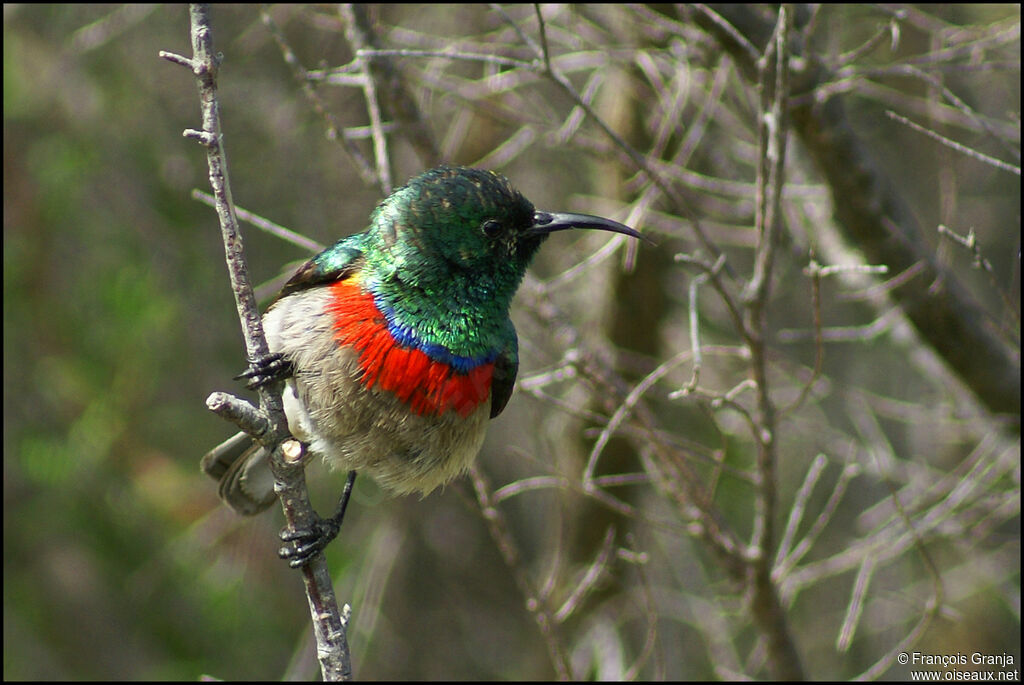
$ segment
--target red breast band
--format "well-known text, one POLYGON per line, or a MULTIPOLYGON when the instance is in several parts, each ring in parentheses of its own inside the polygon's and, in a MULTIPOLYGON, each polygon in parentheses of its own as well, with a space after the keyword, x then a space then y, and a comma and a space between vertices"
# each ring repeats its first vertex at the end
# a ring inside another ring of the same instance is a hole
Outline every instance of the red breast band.
POLYGON ((393 393, 418 415, 431 414, 439 415, 452 409, 465 418, 489 397, 494 366, 493 362, 479 365, 466 373, 458 373, 447 364, 433 360, 424 352, 416 348, 399 345, 388 330, 387 321, 375 304, 372 294, 364 291, 350 278, 330 285, 331 297, 328 307, 334 319, 335 336, 339 343, 352 347, 359 352, 359 362, 363 372, 362 381, 367 388, 376 386, 393 393))

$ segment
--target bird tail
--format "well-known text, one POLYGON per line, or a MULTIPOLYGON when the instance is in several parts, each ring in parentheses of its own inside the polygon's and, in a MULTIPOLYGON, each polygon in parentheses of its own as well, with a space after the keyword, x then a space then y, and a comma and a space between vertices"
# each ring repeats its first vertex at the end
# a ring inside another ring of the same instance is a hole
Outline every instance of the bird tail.
POLYGON ((227 505, 240 515, 251 516, 266 510, 276 499, 274 491, 274 478, 270 470, 268 452, 245 432, 239 432, 204 455, 201 461, 201 470, 219 482, 218 494, 227 505))

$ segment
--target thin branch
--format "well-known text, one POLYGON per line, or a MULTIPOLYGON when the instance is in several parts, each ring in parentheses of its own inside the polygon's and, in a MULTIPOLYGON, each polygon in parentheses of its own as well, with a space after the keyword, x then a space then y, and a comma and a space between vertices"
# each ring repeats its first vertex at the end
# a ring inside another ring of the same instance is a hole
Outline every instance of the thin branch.
POLYGON ((523 60, 490 54, 481 54, 464 52, 452 49, 446 50, 389 49, 359 48, 356 53, 357 57, 431 57, 467 61, 473 61, 513 68, 532 69, 532 64, 523 60))
POLYGON ((824 349, 822 327, 821 298, 821 280, 823 269, 812 256, 810 263, 804 271, 811 278, 811 291, 814 341, 815 345, 815 356, 814 367, 811 375, 801 389, 800 393, 793 403, 778 412, 780 416, 785 416, 795 411, 803 405, 821 375, 824 361, 824 349))
POLYGON ((613 546, 615 539, 615 527, 609 527, 606 532, 597 556, 591 564, 587 567, 587 571, 560 608, 554 613, 553 617, 558 623, 562 623, 568 619, 580 605, 587 594, 593 590, 596 584, 605 573, 612 557, 613 546))
MULTIPOLYGON (((293 244, 313 254, 318 253, 323 250, 326 246, 305 236, 236 205, 235 212, 238 218, 249 223, 263 231, 278 238, 283 241, 293 244)), ((192 192, 193 198, 211 207, 215 207, 215 197, 195 188, 192 192)))
MULTIPOLYGON (((345 23, 345 36, 353 50, 357 62, 363 64, 368 81, 367 100, 372 122, 374 115, 373 109, 379 105, 385 115, 401 124, 399 129, 413 147, 424 166, 433 167, 443 161, 433 134, 424 115, 412 94, 400 69, 391 57, 377 53, 383 46, 375 28, 370 20, 367 4, 341 4, 338 11, 345 23)), ((378 150, 378 164, 381 158, 378 150)))
POLYGON ((759 137, 761 155, 758 176, 758 244, 755 250, 753 276, 744 291, 751 360, 750 367, 755 384, 757 433, 755 437, 757 481, 753 527, 750 545, 754 552, 752 576, 749 580, 753 618, 764 638, 769 668, 775 677, 784 680, 801 680, 804 676, 800 658, 789 629, 787 616, 779 600, 778 588, 773 579, 771 557, 776 541, 774 532, 777 495, 776 468, 778 459, 776 410, 771 396, 768 375, 768 357, 765 342, 768 332, 767 310, 770 299, 771 276, 781 221, 781 189, 784 184, 785 155, 788 126, 789 66, 789 37, 792 30, 794 7, 784 4, 779 7, 773 32, 758 63, 761 73, 758 83, 761 94, 759 137))
MULTIPOLYGON (((842 499, 850 483, 863 470, 855 464, 850 464, 844 467, 832 489, 826 502, 808 531, 792 549, 776 560, 774 575, 777 582, 783 580, 803 557, 810 552, 821 533, 835 514, 842 499)), ((783 590, 783 596, 788 598, 788 594, 784 585, 783 590)), ((802 512, 794 510, 793 514, 802 516, 802 512)), ((810 482, 809 476, 804 482, 810 482)), ((780 553, 786 550, 780 547, 780 553)), ((799 521, 792 521, 796 526, 799 521)))
POLYGON ((365 28, 360 25, 360 20, 368 26, 365 16, 365 7, 346 4, 339 8, 346 25, 346 35, 355 52, 354 65, 361 76, 359 82, 363 91, 371 127, 376 173, 379 187, 384 195, 389 195, 393 189, 390 158, 387 149, 387 140, 383 131, 383 123, 380 103, 377 96, 377 85, 370 69, 371 59, 360 57, 360 50, 366 42, 365 28))
POLYGON ((267 10, 261 10, 261 17, 265 26, 277 44, 287 65, 291 68, 293 76, 316 113, 323 118, 327 125, 327 137, 331 140, 337 140, 353 162, 363 181, 369 184, 376 184, 377 179, 372 166, 357 146, 345 134, 345 128, 328 108, 314 88, 307 71, 291 48, 283 33, 267 10))
MULTIPOLYGON (((193 4, 189 6, 193 59, 163 52, 159 55, 177 64, 189 67, 197 78, 203 119, 203 131, 186 131, 186 137, 198 139, 206 146, 210 177, 224 241, 226 259, 249 359, 265 356, 269 351, 263 332, 260 315, 248 276, 242 241, 231 196, 226 156, 223 147, 216 80, 220 59, 214 52, 209 5, 193 4)), ((280 387, 259 389, 260 407, 258 415, 241 409, 221 392, 210 397, 215 407, 227 407, 222 413, 236 417, 260 418, 246 428, 271 454, 271 468, 275 477, 275 490, 281 500, 287 525, 291 527, 308 527, 315 516, 306 492, 301 445, 290 438, 281 400, 280 387)), ((346 680, 351 679, 351 664, 347 641, 347 615, 338 610, 326 562, 321 554, 301 569, 311 613, 322 675, 325 681, 346 680)))
POLYGON ((1021 173, 1020 166, 1007 163, 961 144, 926 128, 890 110, 886 110, 886 115, 890 118, 903 124, 954 150, 983 163, 1014 174, 1020 177, 1021 173))
POLYGON ((841 626, 836 642, 836 650, 841 653, 847 652, 850 646, 863 610, 868 587, 872 576, 876 568, 876 563, 874 557, 868 556, 863 559, 852 588, 845 618, 841 626))
POLYGON ((557 631, 557 620, 547 608, 533 586, 522 564, 517 546, 509 531, 504 516, 498 508, 489 484, 478 468, 470 467, 469 473, 480 511, 485 519, 492 537, 514 577, 524 597, 527 610, 532 614, 547 647, 557 677, 561 680, 567 680, 573 675, 566 647, 557 631))
MULTIPOLYGON (((963 237, 947 227, 941 224, 936 228, 940 235, 947 237, 962 247, 971 252, 974 260, 974 267, 984 270, 989 279, 990 285, 999 295, 1003 302, 1005 313, 1012 319, 1015 326, 1019 329, 1021 322, 1020 314, 1009 293, 999 284, 992 264, 983 253, 975 232, 973 228, 969 229, 967 236, 963 237)), ((1020 346, 1019 333, 1006 331, 1016 345, 1020 346)))

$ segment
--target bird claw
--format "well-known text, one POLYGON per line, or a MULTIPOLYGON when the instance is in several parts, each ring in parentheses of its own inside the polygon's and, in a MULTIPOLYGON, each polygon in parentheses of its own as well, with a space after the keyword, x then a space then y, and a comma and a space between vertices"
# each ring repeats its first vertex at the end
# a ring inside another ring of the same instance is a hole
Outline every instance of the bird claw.
POLYGON ((314 513, 315 519, 308 528, 299 529, 288 527, 282 530, 280 537, 286 544, 279 549, 279 556, 288 562, 290 567, 297 568, 305 566, 331 542, 339 533, 353 488, 357 473, 353 470, 348 473, 346 484, 336 508, 334 515, 329 518, 322 518, 314 513))
POLYGON ((337 536, 340 529, 340 523, 331 518, 326 519, 318 517, 310 527, 305 529, 295 529, 287 527, 281 531, 280 537, 286 544, 279 549, 279 557, 287 561, 290 567, 299 568, 306 565, 318 554, 337 536))
POLYGON ((283 353, 271 353, 251 361, 248 369, 235 377, 235 380, 247 379, 246 384, 249 389, 254 390, 274 382, 285 380, 293 374, 294 370, 292 362, 284 357, 283 353))

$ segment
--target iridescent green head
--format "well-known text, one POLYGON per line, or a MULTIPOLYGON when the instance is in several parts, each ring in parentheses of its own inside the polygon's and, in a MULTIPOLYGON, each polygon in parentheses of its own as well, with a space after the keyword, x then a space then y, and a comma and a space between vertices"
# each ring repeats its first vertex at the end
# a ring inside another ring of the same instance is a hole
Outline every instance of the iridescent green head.
POLYGON ((507 307, 530 261, 549 233, 570 228, 594 228, 640 237, 636 231, 613 221, 587 215, 540 212, 502 176, 490 171, 461 167, 443 166, 423 173, 395 191, 377 207, 371 218, 366 257, 378 283, 386 289, 389 282, 428 290, 455 282, 478 282, 489 291, 486 296, 507 307))

